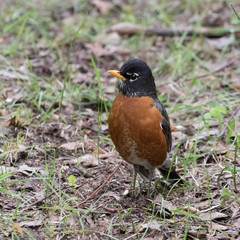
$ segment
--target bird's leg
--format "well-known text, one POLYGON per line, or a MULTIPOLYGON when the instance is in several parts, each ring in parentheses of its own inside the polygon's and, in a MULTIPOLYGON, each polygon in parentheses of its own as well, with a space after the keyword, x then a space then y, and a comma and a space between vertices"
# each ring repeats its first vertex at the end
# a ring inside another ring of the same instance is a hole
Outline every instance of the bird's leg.
POLYGON ((153 169, 149 170, 149 180, 148 189, 147 196, 150 197, 150 196, 151 182, 154 174, 154 170, 153 169))
POLYGON ((135 192, 136 182, 138 172, 138 168, 135 164, 134 166, 134 170, 133 183, 133 189, 135 192))

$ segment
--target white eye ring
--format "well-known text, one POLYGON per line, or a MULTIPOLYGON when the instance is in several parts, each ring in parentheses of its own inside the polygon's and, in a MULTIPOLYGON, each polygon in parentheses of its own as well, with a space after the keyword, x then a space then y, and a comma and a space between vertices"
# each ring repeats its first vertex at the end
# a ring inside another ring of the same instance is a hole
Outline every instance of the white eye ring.
POLYGON ((130 82, 134 82, 134 81, 138 80, 139 74, 137 73, 129 74, 131 73, 125 73, 128 75, 132 77, 133 79, 130 78, 129 80, 130 82))

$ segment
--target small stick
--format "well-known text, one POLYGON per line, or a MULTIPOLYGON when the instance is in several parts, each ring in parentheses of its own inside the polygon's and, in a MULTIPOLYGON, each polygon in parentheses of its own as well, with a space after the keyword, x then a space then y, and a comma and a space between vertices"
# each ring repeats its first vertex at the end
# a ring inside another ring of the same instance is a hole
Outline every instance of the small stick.
POLYGON ((118 165, 108 177, 96 190, 83 201, 77 206, 79 206, 86 202, 90 199, 95 195, 99 193, 100 190, 104 187, 114 174, 120 167, 122 164, 122 163, 121 161, 118 165))
POLYGON ((240 18, 233 6, 234 5, 230 4, 232 9, 237 17, 240 22, 240 18))
POLYGON ((208 76, 219 72, 223 70, 227 67, 231 67, 230 66, 235 64, 240 61, 240 58, 235 58, 228 60, 228 61, 215 70, 208 74, 205 74, 197 76, 196 78, 203 78, 208 76))

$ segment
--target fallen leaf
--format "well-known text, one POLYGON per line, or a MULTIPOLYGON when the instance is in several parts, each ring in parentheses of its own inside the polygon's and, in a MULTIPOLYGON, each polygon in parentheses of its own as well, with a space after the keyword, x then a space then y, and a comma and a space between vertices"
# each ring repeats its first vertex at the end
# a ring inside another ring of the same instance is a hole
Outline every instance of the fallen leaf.
POLYGON ((105 159, 113 157, 115 157, 115 153, 113 152, 106 152, 108 153, 99 154, 99 158, 101 159, 105 159))
POLYGON ((19 223, 14 223, 13 226, 14 231, 22 236, 23 236, 23 231, 19 223))
POLYGON ((21 165, 17 171, 18 172, 26 175, 27 176, 31 176, 37 172, 35 171, 38 171, 42 169, 39 167, 29 167, 28 165, 24 164, 22 165, 21 165))
POLYGON ((19 225, 21 228, 22 226, 29 227, 34 227, 41 226, 42 225, 42 221, 40 220, 33 220, 35 221, 30 221, 20 222, 19 225))
POLYGON ((233 85, 233 89, 234 88, 240 89, 240 84, 237 84, 233 85))
POLYGON ((95 229, 96 227, 96 226, 93 220, 91 215, 88 215, 86 218, 86 219, 90 226, 90 229, 95 229))
POLYGON ((141 25, 128 22, 123 22, 112 26, 109 30, 109 32, 116 32, 121 35, 127 34, 130 35, 136 34, 143 30, 144 30, 141 25))
POLYGON ((163 199, 161 194, 160 194, 155 198, 154 203, 157 204, 162 205, 160 206, 170 211, 171 210, 176 210, 176 208, 171 201, 168 201, 163 199))
POLYGON ((161 240, 165 239, 163 234, 162 233, 158 233, 153 236, 155 237, 148 237, 142 239, 144 240, 161 240))
POLYGON ((207 221, 218 219, 224 218, 228 218, 229 216, 223 213, 217 212, 211 213, 211 215, 209 211, 208 213, 202 213, 198 215, 204 220, 209 220, 207 221))
POLYGON ((225 46, 227 46, 234 43, 234 38, 230 37, 222 37, 220 38, 212 39, 208 39, 207 37, 206 41, 207 41, 209 45, 216 47, 217 49, 221 49, 225 46))
POLYGON ((110 191, 108 192, 104 194, 103 193, 103 197, 112 197, 116 199, 118 201, 120 201, 121 198, 119 198, 121 197, 114 192, 110 191))
POLYGON ((223 26, 226 21, 227 21, 227 17, 222 10, 223 7, 224 9, 224 6, 222 6, 217 10, 213 10, 213 6, 212 5, 210 10, 209 8, 208 14, 202 19, 202 26, 209 27, 218 27, 223 26), (220 13, 221 11, 221 15, 220 13))
POLYGON ((202 139, 200 140, 207 138, 209 136, 215 136, 219 135, 219 129, 217 128, 213 128, 208 131, 203 131, 199 134, 198 138, 199 140, 202 139))
POLYGON ((24 188, 28 190, 31 190, 36 192, 38 188, 37 189, 36 179, 32 179, 28 181, 24 184, 24 188))
POLYGON ((98 160, 96 156, 92 154, 87 154, 81 157, 82 166, 83 165, 85 167, 94 167, 98 166, 98 160))
POLYGON ((209 202, 208 201, 205 201, 201 202, 195 203, 195 207, 198 207, 196 208, 200 210, 204 210, 208 208, 209 208, 209 202))
POLYGON ((185 207, 181 210, 188 212, 193 213, 193 214, 198 212, 200 211, 196 208, 191 206, 187 206, 185 207))
POLYGON ((118 48, 113 46, 110 47, 110 46, 107 47, 103 46, 103 44, 99 42, 94 42, 96 43, 91 44, 93 43, 86 43, 85 45, 94 55, 98 57, 111 56, 116 52, 118 48))
POLYGON ((25 73, 14 71, 0 70, 0 77, 4 79, 10 79, 8 80, 15 79, 29 80, 29 77, 24 74, 25 73))
POLYGON ((145 229, 149 229, 161 231, 162 222, 158 221, 154 219, 154 220, 151 221, 146 223, 142 223, 139 228, 140 232, 144 231, 145 229))
MULTIPOLYGON (((96 148, 97 147, 95 142, 86 135, 84 135, 84 149, 88 151, 94 151, 96 148)), ((100 151, 100 148, 99 149, 100 151)))
POLYGON ((101 126, 101 130, 104 131, 106 131, 108 129, 108 125, 106 124, 102 124, 101 126))
POLYGON ((1 174, 4 174, 10 172, 16 171, 16 168, 14 167, 7 167, 5 166, 1 165, 0 164, 1 174))
POLYGON ((81 148, 85 147, 83 146, 85 145, 81 142, 70 142, 63 144, 59 147, 64 149, 70 151, 71 151, 81 148))
POLYGON ((23 97, 24 96, 20 93, 16 93, 18 94, 13 95, 10 97, 9 97, 5 100, 7 104, 11 104, 13 101, 17 101, 23 97))
POLYGON ((173 125, 170 125, 171 132, 175 132, 178 131, 177 127, 173 125))
POLYGON ((17 128, 21 128, 23 126, 23 122, 21 118, 19 117, 13 116, 15 117, 13 117, 7 121, 7 125, 10 126, 16 127, 17 128))
POLYGON ((232 225, 232 226, 237 227, 239 227, 240 225, 240 218, 238 218, 240 217, 236 218, 232 225))
POLYGON ((219 224, 214 222, 211 222, 210 227, 211 225, 212 229, 223 230, 223 231, 228 230, 228 226, 219 224))
POLYGON ((91 3, 96 6, 96 7, 99 11, 102 14, 106 14, 109 10, 110 9, 114 6, 111 2, 108 2, 100 0, 91 0, 91 3))
POLYGON ((188 136, 184 133, 179 131, 174 131, 173 130, 172 135, 173 140, 177 140, 186 138, 188 136))
POLYGON ((195 238, 200 239, 206 239, 206 231, 202 230, 195 229, 197 230, 190 230, 188 231, 188 235, 189 235, 195 238))

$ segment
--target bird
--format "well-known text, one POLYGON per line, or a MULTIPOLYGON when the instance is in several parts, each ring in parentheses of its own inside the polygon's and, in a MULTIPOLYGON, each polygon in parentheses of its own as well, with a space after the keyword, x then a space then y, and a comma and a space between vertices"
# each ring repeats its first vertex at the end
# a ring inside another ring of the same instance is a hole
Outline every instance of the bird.
POLYGON ((172 140, 169 117, 165 108, 158 98, 156 88, 155 81, 150 68, 147 63, 140 59, 130 59, 123 64, 119 70, 110 70, 107 72, 119 79, 117 87, 119 91, 113 103, 109 113, 108 126, 110 136, 118 152, 123 159, 134 167, 133 186, 134 190, 138 173, 144 181, 148 181, 148 196, 150 192, 151 182, 155 173, 155 169, 159 170, 164 178, 170 181, 182 183, 182 179, 176 171, 171 161, 169 156, 172 146, 172 140))

